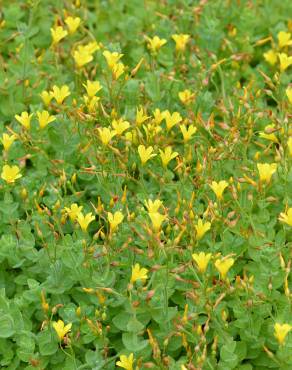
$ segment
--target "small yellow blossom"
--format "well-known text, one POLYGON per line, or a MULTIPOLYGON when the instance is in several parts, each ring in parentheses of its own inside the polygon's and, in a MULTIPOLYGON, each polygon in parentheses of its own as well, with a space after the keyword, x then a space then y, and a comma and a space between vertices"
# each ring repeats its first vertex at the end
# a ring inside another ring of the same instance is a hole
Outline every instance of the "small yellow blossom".
POLYGON ((51 94, 52 92, 52 97, 55 99, 58 104, 62 104, 66 97, 68 97, 71 93, 68 86, 67 85, 63 85, 61 88, 55 85, 54 85, 51 94))
POLYGON ((263 164, 259 163, 258 162, 257 166, 259 173, 261 183, 262 182, 264 182, 269 183, 273 174, 276 172, 277 168, 277 164, 275 163, 270 164, 266 163, 263 164))
POLYGON ((161 39, 157 36, 155 36, 152 38, 146 37, 146 39, 148 42, 147 46, 150 51, 154 54, 155 54, 159 51, 161 47, 167 43, 166 39, 161 39))
POLYGON ((167 130, 169 130, 178 123, 182 121, 182 118, 180 114, 181 113, 175 112, 172 114, 167 110, 165 113, 165 117, 167 130))
POLYGON ((9 135, 5 133, 4 132, 1 139, 0 139, 4 148, 5 151, 8 151, 11 146, 16 139, 16 135, 12 134, 13 135, 9 135))
POLYGON ((193 125, 192 124, 187 127, 183 124, 184 125, 180 125, 180 127, 183 137, 185 143, 189 141, 196 132, 197 130, 197 128, 193 125))
POLYGON ((145 122, 149 117, 146 112, 143 108, 144 107, 140 107, 136 109, 136 122, 137 126, 141 126, 143 122, 145 122))
POLYGON ((93 60, 93 57, 91 53, 89 53, 85 47, 81 45, 79 45, 77 49, 73 53, 73 57, 76 64, 77 68, 80 68, 89 63, 93 60))
POLYGON ((80 26, 81 20, 79 17, 75 17, 69 16, 65 19, 65 22, 68 28, 70 34, 71 34, 75 33, 79 26, 80 26))
POLYGON ((274 335, 280 345, 282 345, 284 342, 286 337, 290 331, 291 331, 292 327, 291 325, 284 323, 286 324, 275 323, 274 328, 274 335))
POLYGON ((260 132, 259 135, 261 138, 266 139, 275 143, 279 143, 278 139, 274 132, 275 126, 274 124, 270 124, 265 127, 264 132, 260 132))
POLYGON ((85 104, 88 109, 89 112, 94 112, 96 109, 98 102, 100 99, 100 97, 92 96, 94 97, 90 98, 86 95, 83 96, 83 97, 85 104))
POLYGON ((142 165, 146 164, 147 161, 153 157, 157 156, 155 155, 157 154, 152 154, 153 150, 153 148, 154 147, 150 146, 147 148, 146 149, 144 145, 139 145, 138 150, 139 155, 141 160, 142 165))
POLYGON ((282 72, 286 70, 292 63, 292 56, 289 56, 285 53, 278 53, 278 55, 280 63, 280 71, 282 72))
POLYGON ((7 165, 4 165, 2 169, 1 178, 7 182, 8 183, 14 183, 17 179, 22 177, 19 167, 16 165, 11 166, 7 165))
POLYGON ((49 92, 44 90, 40 95, 44 104, 47 106, 49 105, 53 97, 52 92, 49 92))
POLYGON ((58 26, 55 28, 51 28, 51 34, 53 42, 53 45, 55 45, 57 44, 64 38, 68 35, 68 33, 62 26, 58 26))
POLYGON ((125 131, 130 127, 130 123, 127 121, 123 120, 123 118, 121 118, 117 120, 113 120, 111 124, 112 124, 113 129, 116 131, 117 135, 122 135, 124 131, 125 131))
POLYGON ((265 53, 263 55, 265 59, 270 65, 274 66, 277 62, 278 58, 277 57, 277 53, 272 49, 269 50, 265 53))
POLYGON ((29 115, 28 112, 22 112, 21 115, 15 115, 15 119, 24 127, 28 130, 30 129, 31 123, 31 119, 33 115, 33 113, 29 115))
POLYGON ((179 52, 184 52, 186 48, 186 46, 190 38, 190 35, 186 34, 174 34, 173 36, 172 34, 172 38, 175 42, 176 46, 176 51, 179 52))
POLYGON ((77 218, 78 216, 78 214, 82 212, 83 206, 78 206, 78 204, 74 203, 69 207, 66 207, 64 208, 67 214, 70 218, 73 223, 77 218))
POLYGON ((287 145, 290 156, 292 157, 292 137, 289 137, 288 142, 287 140, 287 145))
POLYGON ((213 191, 215 194, 218 200, 222 200, 223 198, 223 194, 224 190, 228 187, 228 183, 224 180, 222 180, 217 183, 214 180, 210 186, 213 191))
POLYGON ((119 63, 114 64, 111 69, 112 71, 112 75, 114 80, 118 80, 121 75, 125 72, 125 67, 123 63, 119 62, 119 63))
POLYGON ((148 201, 145 201, 145 204, 149 213, 153 213, 158 212, 159 208, 161 207, 163 203, 158 199, 157 199, 154 201, 153 202, 150 198, 148 201))
POLYGON ((285 212, 280 213, 279 220, 280 221, 285 223, 292 227, 292 208, 290 208, 284 213, 285 212))
POLYGON ((204 252, 200 252, 199 254, 196 253, 192 254, 192 257, 195 262, 196 262, 198 269, 201 273, 205 273, 206 270, 209 262, 211 258, 212 254, 211 253, 205 254, 204 252))
POLYGON ((38 111, 37 113, 39 124, 41 129, 45 128, 48 124, 56 120, 56 117, 54 116, 50 116, 49 112, 45 110, 41 112, 38 111))
POLYGON ((224 259, 224 258, 220 260, 219 259, 215 261, 215 266, 218 271, 220 274, 222 280, 225 280, 227 274, 229 270, 233 265, 234 263, 234 259, 232 258, 228 258, 224 259))
POLYGON ((134 356, 132 352, 128 357, 124 355, 121 355, 119 361, 116 362, 116 364, 117 366, 122 368, 126 370, 133 370, 134 356))
POLYGON ((99 81, 93 81, 87 80, 86 84, 83 84, 84 88, 85 87, 88 97, 91 98, 97 94, 102 88, 102 87, 99 81))
POLYGON ((84 233, 87 229, 89 225, 95 218, 92 214, 91 212, 86 214, 85 217, 82 212, 79 212, 76 219, 80 226, 83 232, 84 230, 84 233))
POLYGON ((112 138, 117 134, 115 130, 112 130, 106 127, 102 127, 104 128, 98 128, 100 139, 101 141, 105 146, 108 145, 112 138))
POLYGON ((149 212, 148 214, 151 220, 153 227, 153 228, 155 232, 159 232, 161 228, 162 223, 166 220, 166 216, 164 215, 162 215, 158 212, 149 212))
POLYGON ((209 222, 203 222, 202 219, 199 219, 197 225, 195 225, 196 233, 196 239, 198 240, 202 239, 202 238, 205 234, 211 227, 211 223, 209 222))
POLYGON ((148 277, 147 275, 148 271, 146 268, 141 268, 139 264, 137 262, 132 268, 131 283, 134 283, 139 280, 142 280, 143 284, 145 282, 148 277))
POLYGON ((121 224, 124 218, 124 216, 121 211, 117 211, 113 214, 110 212, 108 212, 108 221, 110 225, 110 231, 113 232, 118 228, 119 224, 121 224))
POLYGON ((160 109, 156 108, 153 112, 153 116, 154 118, 153 120, 156 125, 160 125, 160 124, 163 120, 165 117, 165 112, 161 112, 160 109))
POLYGON ((103 56, 104 56, 110 69, 112 69, 119 61, 122 57, 124 55, 117 52, 111 52, 107 50, 103 52, 103 56))
POLYGON ((178 152, 173 152, 171 147, 169 146, 167 147, 166 147, 164 151, 163 151, 159 149, 160 153, 160 155, 163 166, 164 167, 166 168, 168 164, 172 159, 176 158, 179 154, 178 152))
POLYGON ((193 93, 188 89, 185 90, 180 92, 179 91, 178 95, 181 102, 187 106, 188 105, 194 100, 195 96, 195 94, 193 93))
POLYGON ((88 54, 94 54, 98 49, 99 51, 100 47, 97 43, 96 41, 93 41, 83 46, 86 52, 90 53, 88 54))
POLYGON ((277 36, 278 40, 279 48, 283 48, 283 47, 292 45, 291 34, 291 33, 283 31, 280 31, 277 36))
POLYGON ((53 327, 55 330, 58 336, 59 340, 61 340, 62 341, 67 333, 70 332, 72 325, 72 323, 70 323, 66 325, 64 323, 62 320, 58 320, 58 322, 53 322, 53 327))
POLYGON ((286 94, 288 98, 290 104, 292 104, 292 87, 289 86, 286 90, 286 94))

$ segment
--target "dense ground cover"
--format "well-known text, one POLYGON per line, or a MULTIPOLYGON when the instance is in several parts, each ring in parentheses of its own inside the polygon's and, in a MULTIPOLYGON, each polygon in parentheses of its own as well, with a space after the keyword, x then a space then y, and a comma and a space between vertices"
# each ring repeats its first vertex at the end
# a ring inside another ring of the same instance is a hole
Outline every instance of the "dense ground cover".
POLYGON ((292 368, 291 265, 292 221, 292 131, 291 123, 292 101, 291 73, 292 67, 292 1, 169 0, 5 1, 0 8, 0 133, 1 137, 0 192, 0 367, 8 369, 179 369, 259 370, 292 368))

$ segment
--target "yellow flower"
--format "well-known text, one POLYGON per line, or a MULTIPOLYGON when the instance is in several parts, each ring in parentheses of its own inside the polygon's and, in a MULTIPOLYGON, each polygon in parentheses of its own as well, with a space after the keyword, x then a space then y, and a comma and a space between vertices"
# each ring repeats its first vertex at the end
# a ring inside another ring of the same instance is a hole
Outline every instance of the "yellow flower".
POLYGON ((152 38, 146 37, 146 39, 148 42, 147 46, 150 51, 154 54, 156 54, 162 46, 166 44, 167 43, 166 39, 161 39, 157 36, 155 36, 152 38))
POLYGON ((54 85, 51 93, 53 98, 55 99, 58 104, 62 104, 66 97, 67 97, 71 94, 68 86, 67 85, 63 85, 60 89, 58 86, 54 85))
POLYGON ((116 362, 116 365, 120 367, 125 369, 126 370, 133 370, 133 364, 134 360, 133 353, 131 353, 128 357, 124 355, 122 355, 120 356, 120 360, 116 362))
POLYGON ((154 201, 153 202, 150 198, 148 201, 145 201, 145 204, 149 213, 153 213, 158 212, 159 208, 161 207, 163 203, 158 199, 157 199, 154 201))
POLYGON ((259 163, 258 162, 257 166, 259 173, 261 183, 262 182, 264 182, 269 183, 273 174, 276 172, 277 168, 277 164, 275 163, 270 164, 266 163, 263 164, 259 163))
POLYGON ((102 142, 105 146, 108 145, 112 138, 117 134, 115 130, 112 130, 106 127, 102 127, 104 128, 98 128, 100 138, 102 142))
POLYGON ((166 216, 164 215, 162 215, 158 212, 149 212, 148 214, 151 220, 153 227, 154 231, 156 232, 160 231, 161 227, 161 226, 163 222, 166 218, 166 216))
POLYGON ((93 81, 87 80, 86 84, 83 84, 84 88, 85 87, 88 97, 91 98, 97 94, 102 88, 102 87, 99 81, 93 81))
POLYGON ((206 271, 207 267, 212 255, 210 254, 212 253, 205 254, 204 252, 200 252, 199 254, 194 253, 193 255, 192 253, 192 257, 196 263, 199 271, 202 273, 203 273, 206 271))
POLYGON ((291 330, 292 328, 292 326, 288 324, 284 324, 276 323, 274 325, 274 335, 280 345, 282 345, 284 342, 286 337, 291 330))
POLYGON ((118 80, 119 77, 124 73, 125 69, 125 67, 123 63, 119 62, 119 63, 114 64, 111 69, 112 71, 112 75, 114 80, 118 80))
POLYGON ((264 132, 260 132, 259 135, 261 138, 266 139, 275 143, 277 143, 279 142, 277 137, 274 133, 275 126, 274 124, 270 124, 265 127, 264 132))
POLYGON ((211 227, 211 223, 209 222, 203 223, 202 219, 199 219, 197 225, 195 225, 196 233, 196 239, 199 240, 200 240, 211 227))
POLYGON ((286 90, 286 94, 291 105, 292 103, 292 87, 289 86, 286 90))
POLYGON ((172 114, 167 110, 165 113, 165 117, 167 130, 169 130, 178 123, 182 121, 182 118, 180 114, 181 113, 175 112, 172 114))
POLYGON ((290 208, 284 213, 280 213, 279 220, 280 221, 285 223, 292 227, 292 208, 290 208))
POLYGON ((136 124, 139 126, 141 126, 143 122, 145 122, 149 117, 146 112, 143 108, 144 107, 141 107, 136 109, 136 124))
POLYGON ((76 219, 80 226, 83 232, 84 230, 84 233, 87 229, 89 225, 95 218, 92 214, 91 212, 86 214, 85 216, 81 213, 83 212, 79 212, 76 219))
POLYGON ((104 56, 110 69, 112 69, 119 61, 122 57, 124 55, 117 52, 111 52, 106 50, 106 51, 103 52, 103 56, 104 56))
POLYGON ((222 180, 218 183, 214 181, 212 183, 210 186, 213 191, 218 199, 219 200, 223 199, 223 193, 226 187, 228 187, 228 183, 224 180, 222 180))
POLYGON ((108 212, 108 221, 110 224, 110 231, 113 232, 117 229, 120 223, 122 223, 123 219, 124 219, 124 215, 120 211, 116 211, 113 215, 111 212, 108 212))
POLYGON ((279 48, 283 48, 283 47, 292 45, 291 34, 291 33, 283 31, 280 31, 277 36, 278 40, 279 48))
POLYGON ((96 41, 93 41, 83 46, 85 50, 86 51, 90 54, 94 54, 96 51, 100 49, 100 48, 96 41))
POLYGON ((292 63, 292 56, 289 56, 285 53, 278 53, 278 55, 280 62, 280 71, 282 72, 286 70, 292 63))
POLYGON ((185 90, 178 93, 179 98, 183 104, 188 105, 194 100, 195 96, 195 94, 193 93, 188 89, 185 90))
POLYGON ((74 51, 73 56, 74 60, 78 69, 89 63, 93 60, 93 57, 91 53, 89 53, 85 47, 80 45, 81 46, 78 46, 77 50, 74 51))
POLYGON ((11 146, 16 139, 17 138, 16 135, 12 134, 11 136, 7 135, 9 134, 3 133, 1 141, 5 151, 8 151, 11 146))
POLYGON ((78 206, 78 204, 74 203, 69 207, 66 207, 64 208, 66 212, 70 218, 73 222, 77 219, 79 212, 80 214, 84 206, 78 206))
POLYGON ((42 99, 44 104, 47 106, 49 105, 53 97, 52 92, 44 91, 42 91, 42 93, 40 95, 42 99))
POLYGON ((140 266, 137 262, 135 265, 136 266, 132 266, 132 270, 131 283, 135 283, 138 280, 142 280, 143 284, 145 282, 148 277, 147 275, 148 271, 146 268, 140 268, 140 266))
POLYGON ((62 320, 58 320, 58 322, 53 322, 53 327, 55 330, 58 336, 59 340, 63 340, 65 336, 68 332, 70 332, 72 325, 72 323, 70 323, 65 326, 63 321, 62 320))
POLYGON ((130 127, 130 123, 127 121, 123 120, 123 118, 121 118, 117 120, 114 119, 112 122, 112 126, 115 131, 116 131, 117 135, 122 135, 124 131, 125 131, 130 127))
POLYGON ((12 166, 6 165, 4 165, 2 169, 1 178, 7 182, 8 183, 14 183, 16 179, 20 178, 23 176, 20 174, 20 170, 18 166, 16 165, 12 166))
POLYGON ((55 28, 51 28, 51 34, 53 41, 53 45, 55 45, 57 44, 64 38, 68 35, 68 33, 62 26, 58 26, 55 28))
POLYGON ((270 49, 270 50, 263 54, 263 55, 265 59, 270 65, 274 66, 277 62, 278 58, 277 60, 277 53, 272 49, 270 49))
POLYGON ((160 153, 160 155, 163 166, 164 167, 166 168, 169 162, 173 159, 178 156, 179 153, 177 152, 172 152, 172 148, 169 146, 165 148, 164 153, 163 151, 159 149, 160 153))
POLYGON ((154 120, 153 118, 153 120, 156 125, 160 125, 160 124, 165 117, 165 112, 161 112, 160 109, 155 109, 153 113, 154 120))
POLYGON ((146 164, 147 161, 151 158, 156 156, 156 154, 152 154, 153 150, 153 148, 154 147, 150 146, 147 148, 146 149, 144 145, 139 145, 138 150, 139 155, 141 160, 142 165, 146 164))
POLYGON ((287 145, 290 156, 292 157, 292 137, 289 137, 288 142, 287 140, 287 145))
POLYGON ((37 114, 40 127, 41 128, 43 129, 44 128, 50 123, 56 120, 56 117, 54 116, 50 116, 49 112, 45 110, 41 112, 38 111, 37 114))
POLYGON ((219 259, 215 261, 215 266, 218 271, 220 274, 222 280, 225 280, 227 274, 229 270, 233 265, 234 263, 234 259, 232 258, 228 258, 224 259, 224 258, 220 260, 219 259))
POLYGON ((98 102, 100 99, 100 98, 95 96, 91 98, 90 98, 86 95, 83 96, 83 97, 85 104, 88 109, 89 112, 94 112, 96 109, 98 102))
POLYGON ((22 112, 20 116, 19 115, 15 115, 15 119, 24 127, 28 130, 30 129, 31 123, 31 119, 33 115, 33 113, 29 115, 28 112, 22 112))
POLYGON ((68 16, 65 20, 65 22, 68 28, 70 34, 74 34, 80 25, 81 21, 82 20, 78 17, 73 18, 72 16, 68 16))
POLYGON ((183 137, 185 143, 189 141, 196 132, 197 130, 197 128, 193 125, 192 124, 188 126, 188 129, 185 124, 181 125, 180 126, 180 127, 183 137))
POLYGON ((175 41, 176 45, 176 51, 179 52, 184 52, 186 48, 186 46, 190 38, 190 35, 186 34, 174 34, 173 36, 172 34, 172 39, 175 41))

